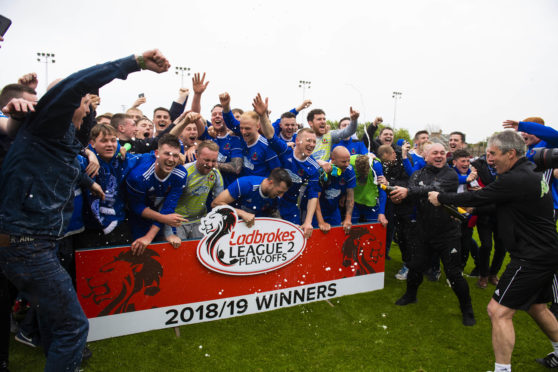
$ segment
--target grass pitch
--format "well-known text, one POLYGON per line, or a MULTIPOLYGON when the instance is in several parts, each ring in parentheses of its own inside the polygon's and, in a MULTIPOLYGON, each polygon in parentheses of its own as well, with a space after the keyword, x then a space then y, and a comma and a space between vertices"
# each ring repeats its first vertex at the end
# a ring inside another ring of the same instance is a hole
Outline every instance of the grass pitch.
MULTIPOLYGON (((438 282, 424 281, 419 290, 418 303, 400 307, 393 304, 405 292, 405 283, 393 277, 402 265, 399 250, 395 245, 391 251, 392 261, 386 261, 385 289, 378 291, 332 299, 333 306, 323 301, 257 314, 210 322, 194 324, 180 327, 181 337, 176 337, 172 328, 94 342, 88 344, 94 355, 82 368, 86 371, 387 371, 486 371, 494 369, 494 362, 491 343, 491 328, 486 308, 494 287, 483 290, 475 286, 477 278, 468 278, 477 324, 473 327, 463 327, 456 296, 446 283, 444 273, 438 282)), ((518 312, 515 317, 516 343, 512 363, 513 371, 543 371, 547 369, 534 362, 535 357, 542 357, 552 350, 549 341, 525 312, 518 312)), ((10 367, 11 371, 41 371, 44 365, 44 357, 40 349, 32 349, 16 342, 11 342, 10 367)), ((465 272, 470 273, 473 265, 471 259, 465 272)))

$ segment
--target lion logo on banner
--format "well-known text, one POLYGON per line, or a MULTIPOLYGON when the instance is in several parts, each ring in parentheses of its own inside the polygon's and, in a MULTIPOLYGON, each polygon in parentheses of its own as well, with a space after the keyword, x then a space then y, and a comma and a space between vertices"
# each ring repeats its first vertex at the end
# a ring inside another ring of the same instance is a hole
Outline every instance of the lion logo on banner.
POLYGON ((230 234, 236 225, 238 218, 235 211, 231 207, 225 206, 221 206, 216 208, 215 208, 202 219, 199 229, 205 236, 199 244, 203 244, 208 254, 214 261, 226 266, 231 266, 238 262, 236 258, 231 260, 226 257, 226 250, 222 247, 227 244, 221 244, 224 242, 226 243, 226 239, 222 239, 230 234))
POLYGON ((381 252, 382 245, 368 229, 367 227, 355 226, 351 230, 342 247, 343 259, 343 266, 348 267, 356 261, 357 265, 356 276, 368 274, 377 272, 375 271, 371 264, 376 264, 383 255, 381 252))
POLYGON ((83 295, 84 298, 92 298, 93 302, 97 305, 108 301, 108 303, 100 312, 97 316, 101 316, 126 312, 135 311, 135 305, 132 299, 136 294, 141 293, 145 296, 155 296, 160 290, 160 280, 163 274, 163 266, 153 257, 160 256, 155 250, 147 249, 140 255, 133 255, 130 249, 119 254, 111 261, 103 265, 99 270, 98 274, 92 277, 86 279, 90 291, 87 295, 83 295))

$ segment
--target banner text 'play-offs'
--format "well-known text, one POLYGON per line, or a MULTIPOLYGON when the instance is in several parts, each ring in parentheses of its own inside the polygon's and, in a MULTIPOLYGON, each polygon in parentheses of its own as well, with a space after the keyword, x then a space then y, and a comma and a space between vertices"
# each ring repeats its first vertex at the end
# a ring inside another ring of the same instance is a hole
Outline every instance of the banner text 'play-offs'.
POLYGON ((151 244, 142 255, 133 255, 127 246, 76 251, 77 287, 78 297, 90 322, 89 341, 153 330, 256 313, 358 293, 382 289, 384 285, 385 229, 379 224, 354 225, 347 236, 341 227, 334 227, 326 235, 316 228, 308 241, 301 241, 297 236, 302 233, 297 226, 287 226, 287 221, 274 219, 256 219, 255 225, 249 229, 240 221, 219 239, 222 244, 215 244, 215 239, 208 243, 208 235, 200 241, 184 241, 177 250, 168 243, 151 244))

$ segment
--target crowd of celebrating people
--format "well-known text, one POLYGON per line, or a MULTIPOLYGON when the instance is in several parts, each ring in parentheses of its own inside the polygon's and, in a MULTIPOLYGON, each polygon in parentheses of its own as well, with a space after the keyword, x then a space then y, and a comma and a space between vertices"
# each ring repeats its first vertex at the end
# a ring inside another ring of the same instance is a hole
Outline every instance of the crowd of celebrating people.
POLYGON ((360 112, 350 107, 336 130, 327 125, 326 113, 307 100, 271 122, 268 99, 256 94, 250 111, 231 107, 232 97, 225 91, 211 103, 211 118, 202 118, 202 97, 208 85, 205 74, 193 75, 191 107, 186 109, 190 92, 182 88, 169 108, 157 107, 150 118, 140 109, 147 99, 141 95, 125 113, 97 113, 100 88, 115 79, 146 68, 159 74, 168 70, 169 62, 157 49, 98 65, 52 82, 43 97, 36 97, 37 76, 33 72, 2 88, 0 100, 3 116, 0 120, 0 295, 0 371, 7 371, 12 305, 30 305, 14 338, 31 346, 42 346, 47 356, 45 371, 75 370, 90 353, 86 347, 88 323, 76 296, 74 250, 125 244, 138 256, 154 241, 167 241, 177 249, 184 239, 201 239, 200 221, 214 206, 231 205, 249 228, 257 217, 278 217, 298 225, 308 239, 316 228, 326 234, 333 226, 341 226, 347 234, 355 223, 378 222, 386 228, 386 260, 393 240, 398 244, 404 264, 395 277, 406 282, 406 290, 395 304, 405 306, 417 302, 418 289, 424 278, 439 280, 441 261, 449 284, 457 296, 464 326, 476 325, 468 284, 463 273, 470 256, 474 261, 478 288, 497 287, 488 308, 493 326, 493 342, 497 371, 510 371, 514 340, 512 318, 515 310, 527 310, 551 340, 555 351, 539 361, 548 367, 558 367, 558 322, 546 304, 552 302, 554 272, 558 266, 558 241, 554 216, 558 173, 534 171, 533 156, 537 147, 553 147, 558 135, 539 118, 504 122, 505 131, 491 136, 485 155, 473 159, 467 149, 464 132, 451 132, 448 145, 423 130, 416 132, 412 142, 395 141, 393 130, 378 117, 365 128, 362 140, 355 137, 360 112), (512 261, 501 278, 497 278, 507 251, 512 261), (302 110, 308 110, 305 123, 299 125, 297 118, 302 110), (475 226, 478 232, 480 247, 472 238, 475 226))

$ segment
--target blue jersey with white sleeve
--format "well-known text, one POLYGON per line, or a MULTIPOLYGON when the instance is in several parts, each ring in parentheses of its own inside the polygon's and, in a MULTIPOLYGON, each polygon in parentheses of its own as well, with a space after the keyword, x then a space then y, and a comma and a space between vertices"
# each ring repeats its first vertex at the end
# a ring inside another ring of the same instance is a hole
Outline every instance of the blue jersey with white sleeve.
POLYGON ((315 159, 309 157, 304 160, 298 159, 294 156, 293 149, 286 145, 287 144, 275 135, 269 141, 269 145, 278 155, 281 165, 289 174, 293 184, 282 197, 279 203, 279 210, 282 218, 297 224, 301 224, 301 208, 303 211, 307 200, 318 197, 320 191, 319 180, 319 166, 315 159))
POLYGON ((247 177, 241 177, 235 180, 227 189, 233 198, 240 203, 240 207, 245 211, 253 214, 257 217, 269 216, 274 209, 277 209, 277 198, 270 198, 263 195, 261 188, 262 181, 266 179, 265 177, 253 176, 249 176, 247 177))
POLYGON ((356 186, 356 176, 353 168, 350 164, 342 173, 340 176, 329 175, 327 184, 322 190, 320 197, 320 205, 322 214, 329 214, 339 209, 339 201, 341 196, 345 194, 347 189, 354 189, 356 186))
POLYGON ((135 168, 131 171, 126 180, 128 204, 131 211, 130 216, 130 223, 134 239, 144 236, 148 232, 152 225, 163 226, 159 222, 143 218, 141 215, 145 208, 149 208, 162 214, 169 214, 174 213, 178 200, 181 195, 186 184, 187 177, 187 173, 184 167, 179 165, 172 170, 166 178, 160 179, 155 172, 155 164, 157 160, 153 154, 144 160, 135 168))
MULTIPOLYGON (((228 132, 225 136, 219 137, 221 136, 213 137, 209 136, 206 127, 205 131, 200 138, 206 140, 211 140, 219 145, 218 163, 226 163, 231 162, 233 158, 243 158, 242 148, 241 144, 241 140, 239 137, 231 135, 228 132)), ((231 183, 238 177, 237 175, 221 171, 225 188, 231 183)))
POLYGON ((277 153, 270 148, 267 139, 260 135, 257 141, 251 145, 247 145, 243 139, 242 141, 243 165, 242 176, 256 176, 267 177, 271 172, 274 169, 281 166, 277 153))
POLYGON ((349 151, 350 155, 354 155, 358 154, 362 155, 366 155, 368 154, 368 150, 362 141, 350 139, 348 140, 342 140, 338 143, 332 146, 332 152, 335 147, 340 146, 346 147, 345 148, 349 151))

